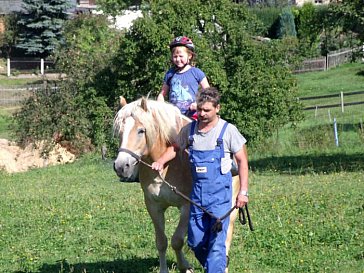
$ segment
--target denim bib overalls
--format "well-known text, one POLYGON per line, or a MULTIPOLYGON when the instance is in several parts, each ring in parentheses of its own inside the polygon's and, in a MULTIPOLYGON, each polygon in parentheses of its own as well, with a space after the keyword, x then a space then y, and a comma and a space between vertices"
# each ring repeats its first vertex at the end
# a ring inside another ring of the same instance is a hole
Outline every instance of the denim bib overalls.
MULTIPOLYGON (((215 149, 211 150, 196 150, 192 149, 194 129, 197 123, 193 121, 189 137, 189 157, 193 179, 193 188, 191 194, 191 199, 198 204, 217 217, 221 217, 231 208, 232 186, 232 178, 230 170, 227 174, 222 174, 221 169, 221 160, 224 156, 223 137, 225 131, 228 124, 226 121, 217 140, 215 149)), ((226 266, 226 248, 225 243, 229 221, 229 216, 222 221, 222 231, 217 233, 211 230, 216 220, 197 207, 191 204, 188 231, 188 244, 194 252, 196 257, 204 267, 206 273, 224 273, 226 266)))

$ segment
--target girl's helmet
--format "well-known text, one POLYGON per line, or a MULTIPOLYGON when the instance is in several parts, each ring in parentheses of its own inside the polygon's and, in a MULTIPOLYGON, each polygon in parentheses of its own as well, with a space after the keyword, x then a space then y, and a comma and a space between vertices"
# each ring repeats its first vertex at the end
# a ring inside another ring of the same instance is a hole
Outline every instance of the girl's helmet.
POLYGON ((193 53, 195 49, 195 48, 193 43, 191 39, 186 36, 181 36, 174 38, 172 42, 171 42, 169 46, 171 50, 175 47, 178 46, 184 46, 191 50, 193 53))

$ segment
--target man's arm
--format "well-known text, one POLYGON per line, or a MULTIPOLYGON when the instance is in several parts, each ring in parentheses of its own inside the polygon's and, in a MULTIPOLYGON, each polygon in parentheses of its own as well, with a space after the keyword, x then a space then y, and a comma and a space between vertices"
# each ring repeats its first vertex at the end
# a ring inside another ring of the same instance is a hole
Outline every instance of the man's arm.
POLYGON ((174 158, 175 158, 176 154, 177 154, 178 148, 176 145, 173 145, 167 148, 167 149, 161 156, 157 161, 152 163, 152 169, 154 169, 158 171, 162 171, 164 167, 165 163, 166 163, 174 158))
POLYGON ((248 190, 248 161, 247 150, 245 145, 243 145, 242 149, 241 149, 236 153, 234 155, 237 162, 238 168, 238 173, 240 181, 240 189, 238 195, 236 199, 236 206, 239 207, 243 207, 249 201, 247 196, 248 190))

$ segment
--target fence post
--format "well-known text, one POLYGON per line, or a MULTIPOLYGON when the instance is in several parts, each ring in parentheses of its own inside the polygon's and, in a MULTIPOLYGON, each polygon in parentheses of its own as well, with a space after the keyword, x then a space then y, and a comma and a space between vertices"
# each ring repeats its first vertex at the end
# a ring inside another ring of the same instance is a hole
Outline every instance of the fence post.
POLYGON ((7 76, 10 77, 11 75, 10 59, 11 58, 7 58, 7 76))
POLYGON ((334 129, 335 143, 337 147, 339 146, 338 133, 337 129, 337 125, 336 118, 334 118, 334 129))
POLYGON ((329 108, 328 110, 328 115, 330 124, 331 122, 331 113, 329 108))
POLYGON ((45 59, 41 58, 41 66, 40 71, 41 69, 41 75, 44 75, 44 60, 45 59))
POLYGON ((344 95, 342 91, 341 92, 341 108, 343 114, 344 112, 344 95))

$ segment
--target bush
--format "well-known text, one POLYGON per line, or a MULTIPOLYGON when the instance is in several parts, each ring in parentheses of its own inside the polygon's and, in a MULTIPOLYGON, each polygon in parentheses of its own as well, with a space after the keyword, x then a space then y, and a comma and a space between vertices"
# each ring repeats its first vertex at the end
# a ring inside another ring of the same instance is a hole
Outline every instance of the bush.
POLYGON ((316 148, 322 149, 332 147, 335 145, 334 139, 334 135, 332 126, 328 125, 319 125, 305 129, 298 130, 295 134, 295 139, 294 143, 296 143, 299 148, 304 149, 318 149, 316 148))
POLYGON ((24 104, 21 111, 15 117, 17 124, 16 132, 20 142, 25 143, 37 140, 45 140, 58 143, 69 148, 74 154, 81 154, 102 145, 106 142, 112 142, 111 133, 112 122, 114 114, 113 110, 116 100, 112 92, 106 94, 109 90, 104 84, 105 80, 97 75, 107 67, 115 49, 119 43, 119 36, 109 28, 107 18, 100 16, 81 16, 68 23, 65 33, 66 45, 60 49, 55 56, 57 68, 67 73, 67 78, 58 84, 58 89, 45 88, 34 93, 24 104))

